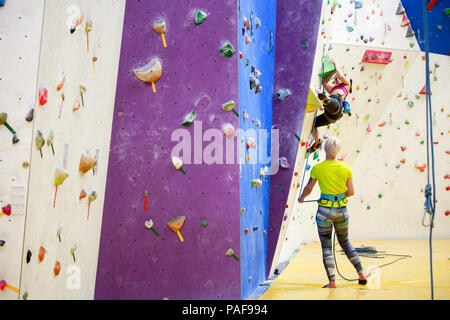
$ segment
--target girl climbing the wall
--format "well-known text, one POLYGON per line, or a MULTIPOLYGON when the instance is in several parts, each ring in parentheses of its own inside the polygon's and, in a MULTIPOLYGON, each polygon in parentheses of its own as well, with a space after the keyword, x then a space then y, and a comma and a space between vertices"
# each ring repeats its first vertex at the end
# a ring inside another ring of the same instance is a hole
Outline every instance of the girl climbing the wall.
POLYGON ((332 252, 332 229, 333 225, 340 245, 348 258, 355 268, 359 276, 359 284, 366 284, 367 282, 360 259, 358 254, 348 239, 348 227, 349 217, 347 207, 347 198, 354 195, 354 189, 351 168, 346 164, 336 160, 337 155, 341 147, 341 141, 334 137, 330 137, 326 140, 324 148, 326 155, 326 159, 312 168, 310 178, 301 195, 298 199, 299 203, 303 203, 305 198, 311 193, 318 180, 321 192, 321 196, 318 202, 318 210, 316 214, 316 219, 320 241, 322 247, 323 261, 329 282, 324 288, 336 288, 335 277, 335 263, 332 252))
POLYGON ((346 99, 350 91, 351 93, 351 84, 343 74, 336 62, 332 58, 331 61, 335 67, 335 71, 326 77, 323 82, 324 89, 329 94, 329 98, 324 92, 318 94, 319 99, 321 100, 325 108, 324 113, 316 117, 313 131, 314 143, 310 148, 309 152, 315 152, 321 145, 322 141, 319 136, 317 127, 325 126, 329 124, 334 123, 342 117, 345 112, 351 115, 349 105, 346 99))

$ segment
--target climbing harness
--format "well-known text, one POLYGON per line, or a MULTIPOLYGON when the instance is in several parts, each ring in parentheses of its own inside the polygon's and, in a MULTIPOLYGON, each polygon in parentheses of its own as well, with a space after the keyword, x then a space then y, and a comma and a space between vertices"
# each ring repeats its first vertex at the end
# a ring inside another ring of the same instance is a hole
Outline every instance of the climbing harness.
POLYGON ((432 116, 430 79, 429 72, 429 48, 428 25, 428 16, 426 0, 423 1, 424 38, 425 45, 426 77, 426 118, 427 140, 427 184, 425 188, 425 197, 426 199, 424 204, 425 210, 424 216, 422 220, 422 225, 429 228, 429 257, 430 271, 431 293, 431 299, 434 300, 433 264, 432 261, 432 230, 434 226, 435 208, 436 201, 434 192, 435 188, 434 156, 433 135, 432 123, 431 122, 432 116), (429 216, 429 224, 424 224, 424 220, 427 213, 429 216), (430 167, 431 168, 432 186, 430 183, 430 167), (430 152, 431 154, 431 167, 430 165, 430 152))

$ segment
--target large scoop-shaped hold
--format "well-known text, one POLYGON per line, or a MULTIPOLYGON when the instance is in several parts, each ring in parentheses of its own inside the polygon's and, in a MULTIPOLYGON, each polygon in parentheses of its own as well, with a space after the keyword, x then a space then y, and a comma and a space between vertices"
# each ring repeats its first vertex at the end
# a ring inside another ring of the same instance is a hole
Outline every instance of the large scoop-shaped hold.
POLYGON ((94 167, 95 162, 94 158, 90 156, 87 152, 83 152, 80 159, 79 168, 80 173, 84 174, 94 167))
POLYGON ((162 66, 158 58, 153 58, 151 61, 144 66, 140 68, 133 70, 134 73, 137 78, 142 81, 146 82, 150 82, 152 83, 153 91, 156 92, 156 89, 154 83, 160 79, 162 72, 162 66))
POLYGON ((235 104, 235 101, 231 100, 229 101, 225 103, 221 106, 223 110, 227 112, 231 111, 238 117, 240 116, 234 108, 235 104))
POLYGON ((166 31, 166 24, 165 20, 161 20, 163 19, 155 21, 153 28, 157 33, 161 34, 161 36, 163 43, 164 47, 168 47, 167 46, 164 34, 166 31))
POLYGON ((186 217, 184 216, 177 216, 171 219, 167 222, 167 226, 173 231, 177 233, 182 243, 184 240, 182 237, 180 232, 179 231, 183 225, 186 217))

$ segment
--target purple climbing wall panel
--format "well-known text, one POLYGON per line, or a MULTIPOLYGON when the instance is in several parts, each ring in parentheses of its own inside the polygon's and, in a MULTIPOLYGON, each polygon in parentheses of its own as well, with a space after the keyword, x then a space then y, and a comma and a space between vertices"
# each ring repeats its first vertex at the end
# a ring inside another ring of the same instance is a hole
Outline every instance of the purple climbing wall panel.
MULTIPOLYGON (((203 132, 210 128, 220 128, 223 123, 230 122, 238 129, 238 118, 231 112, 222 111, 221 105, 230 100, 238 101, 238 53, 229 59, 220 55, 219 49, 224 41, 228 40, 237 48, 236 1, 178 0, 156 1, 127 0, 126 6, 114 116, 95 293, 95 299, 236 299, 240 299, 240 262, 224 254, 230 248, 240 257, 239 184, 239 164, 184 164, 185 175, 171 164, 171 151, 178 142, 170 140, 173 130, 184 128, 193 135, 195 125, 202 125, 203 132), (142 82, 134 76, 133 70, 144 65, 156 56, 162 63, 162 77, 155 83, 156 93, 150 84, 142 82), (168 219, 180 215, 187 216, 181 231, 184 242, 166 226, 168 219), (163 18, 168 27, 165 36, 167 47, 163 46, 162 37, 153 30, 153 21, 163 18), (196 123, 188 127, 181 126, 185 115, 193 109, 197 112, 196 123), (194 16, 197 9, 205 11, 210 15, 203 24, 194 25, 194 16), (145 228, 144 222, 153 219, 155 229, 160 236, 145 228), (149 191, 148 210, 144 211, 144 191, 149 191), (202 227, 203 219, 209 223, 202 227)), ((191 145, 200 138, 192 136, 191 145)), ((203 142, 203 148, 210 143, 203 142)))
POLYGON ((281 170, 271 178, 269 226, 267 276, 269 273, 277 243, 290 186, 299 142, 293 134, 300 135, 303 123, 314 58, 321 12, 322 0, 284 0, 277 2, 276 17, 276 37, 274 90, 275 94, 279 89, 285 88, 290 90, 292 95, 281 101, 274 94, 273 117, 273 125, 279 129, 280 155, 286 157, 290 165, 289 169, 281 170))

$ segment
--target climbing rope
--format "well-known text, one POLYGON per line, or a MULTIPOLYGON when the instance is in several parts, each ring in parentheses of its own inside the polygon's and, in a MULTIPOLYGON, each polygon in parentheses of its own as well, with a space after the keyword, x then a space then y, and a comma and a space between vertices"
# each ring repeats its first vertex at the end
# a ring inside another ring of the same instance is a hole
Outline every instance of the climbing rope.
POLYGON ((425 43, 426 79, 426 118, 427 140, 427 184, 425 188, 425 197, 426 199, 424 204, 425 208, 424 218, 422 220, 423 225, 430 228, 429 233, 429 257, 430 271, 431 293, 431 299, 434 300, 434 287, 433 274, 432 251, 432 230, 434 226, 435 208, 436 201, 435 196, 435 183, 434 160, 433 134, 432 123, 431 91, 430 85, 429 66, 429 48, 428 25, 428 20, 427 1, 423 0, 424 39, 425 43), (430 214, 430 221, 429 225, 424 225, 424 219, 426 214, 430 214), (432 187, 430 183, 430 168, 431 169, 432 187), (430 164, 430 152, 431 154, 431 167, 430 164))

